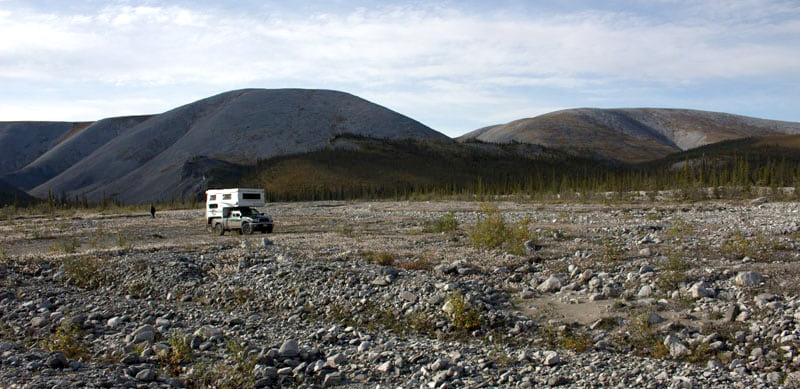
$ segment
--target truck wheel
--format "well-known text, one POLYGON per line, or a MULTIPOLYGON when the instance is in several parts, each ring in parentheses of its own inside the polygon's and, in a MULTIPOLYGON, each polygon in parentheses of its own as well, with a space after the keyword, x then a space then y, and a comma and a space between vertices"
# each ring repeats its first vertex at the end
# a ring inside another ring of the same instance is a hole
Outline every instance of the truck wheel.
POLYGON ((251 224, 249 223, 243 223, 241 227, 241 232, 244 236, 244 234, 249 235, 253 233, 253 229, 251 224))
POLYGON ((266 230, 266 233, 272 233, 273 231, 273 226, 268 226, 266 230))
POLYGON ((224 230, 221 223, 218 223, 214 225, 214 233, 217 235, 221 236, 224 234, 224 230))

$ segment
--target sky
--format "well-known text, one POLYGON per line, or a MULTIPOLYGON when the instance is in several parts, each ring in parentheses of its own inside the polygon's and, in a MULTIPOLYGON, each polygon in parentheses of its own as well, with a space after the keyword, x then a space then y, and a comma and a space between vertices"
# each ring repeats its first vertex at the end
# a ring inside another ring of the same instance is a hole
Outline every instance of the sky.
POLYGON ((345 91, 396 111, 452 137, 475 129, 568 108, 664 107, 718 111, 778 120, 800 121, 800 0, 726 0, 398 1, 335 0, 321 1, 188 1, 0 0, 0 120, 88 121, 117 116, 160 113, 218 93, 241 88, 315 88, 345 91))

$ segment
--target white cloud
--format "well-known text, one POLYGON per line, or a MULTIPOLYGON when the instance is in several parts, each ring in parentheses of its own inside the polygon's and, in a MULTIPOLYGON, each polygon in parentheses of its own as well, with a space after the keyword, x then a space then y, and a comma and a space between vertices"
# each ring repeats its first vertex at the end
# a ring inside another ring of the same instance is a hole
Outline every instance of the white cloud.
POLYGON ((436 7, 398 7, 296 16, 185 8, 151 0, 140 6, 113 5, 95 11, 76 14, 43 14, 19 10, 0 12, 0 36, 13 38, 0 40, 0 81, 63 82, 80 85, 122 88, 195 85, 223 90, 236 86, 345 86, 374 96, 400 94, 392 90, 420 88, 419 92, 441 103, 461 107, 484 104, 511 104, 501 112, 516 112, 527 107, 561 106, 517 97, 502 98, 506 88, 558 88, 590 93, 606 85, 628 82, 670 85, 677 83, 699 83, 711 79, 751 78, 779 74, 799 75, 800 57, 797 51, 800 9, 791 2, 747 1, 672 2, 676 10, 672 18, 612 11, 511 15, 503 11, 472 12, 436 7))

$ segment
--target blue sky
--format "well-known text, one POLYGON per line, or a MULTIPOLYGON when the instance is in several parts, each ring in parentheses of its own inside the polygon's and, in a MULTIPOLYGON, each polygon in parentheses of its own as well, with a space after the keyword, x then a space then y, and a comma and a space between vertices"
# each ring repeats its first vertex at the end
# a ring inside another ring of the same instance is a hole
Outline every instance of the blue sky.
POLYGON ((573 107, 661 107, 712 110, 780 120, 800 121, 800 5, 798 1, 763 0, 693 1, 674 0, 550 1, 425 1, 391 2, 345 0, 280 2, 260 1, 112 1, 0 0, 0 120, 95 120, 106 117, 162 112, 217 93, 240 88, 320 88, 346 91, 407 115, 447 135, 456 136, 481 127, 573 107))

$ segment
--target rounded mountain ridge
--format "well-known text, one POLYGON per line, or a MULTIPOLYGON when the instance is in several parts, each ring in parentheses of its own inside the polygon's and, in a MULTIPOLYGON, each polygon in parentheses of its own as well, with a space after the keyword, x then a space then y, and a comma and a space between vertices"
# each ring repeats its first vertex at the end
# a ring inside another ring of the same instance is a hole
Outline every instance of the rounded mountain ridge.
POLYGON ((339 135, 348 134, 380 139, 407 139, 441 141, 452 141, 448 137, 408 117, 353 95, 338 91, 310 89, 241 89, 215 95, 148 118, 123 132, 57 176, 33 189, 31 193, 41 196, 49 192, 86 196, 91 199, 113 197, 124 202, 145 202, 180 197, 193 188, 202 186, 203 182, 186 182, 197 178, 181 177, 182 168, 188 161, 201 157, 232 163, 249 164, 276 156, 319 150, 326 147, 339 135))

